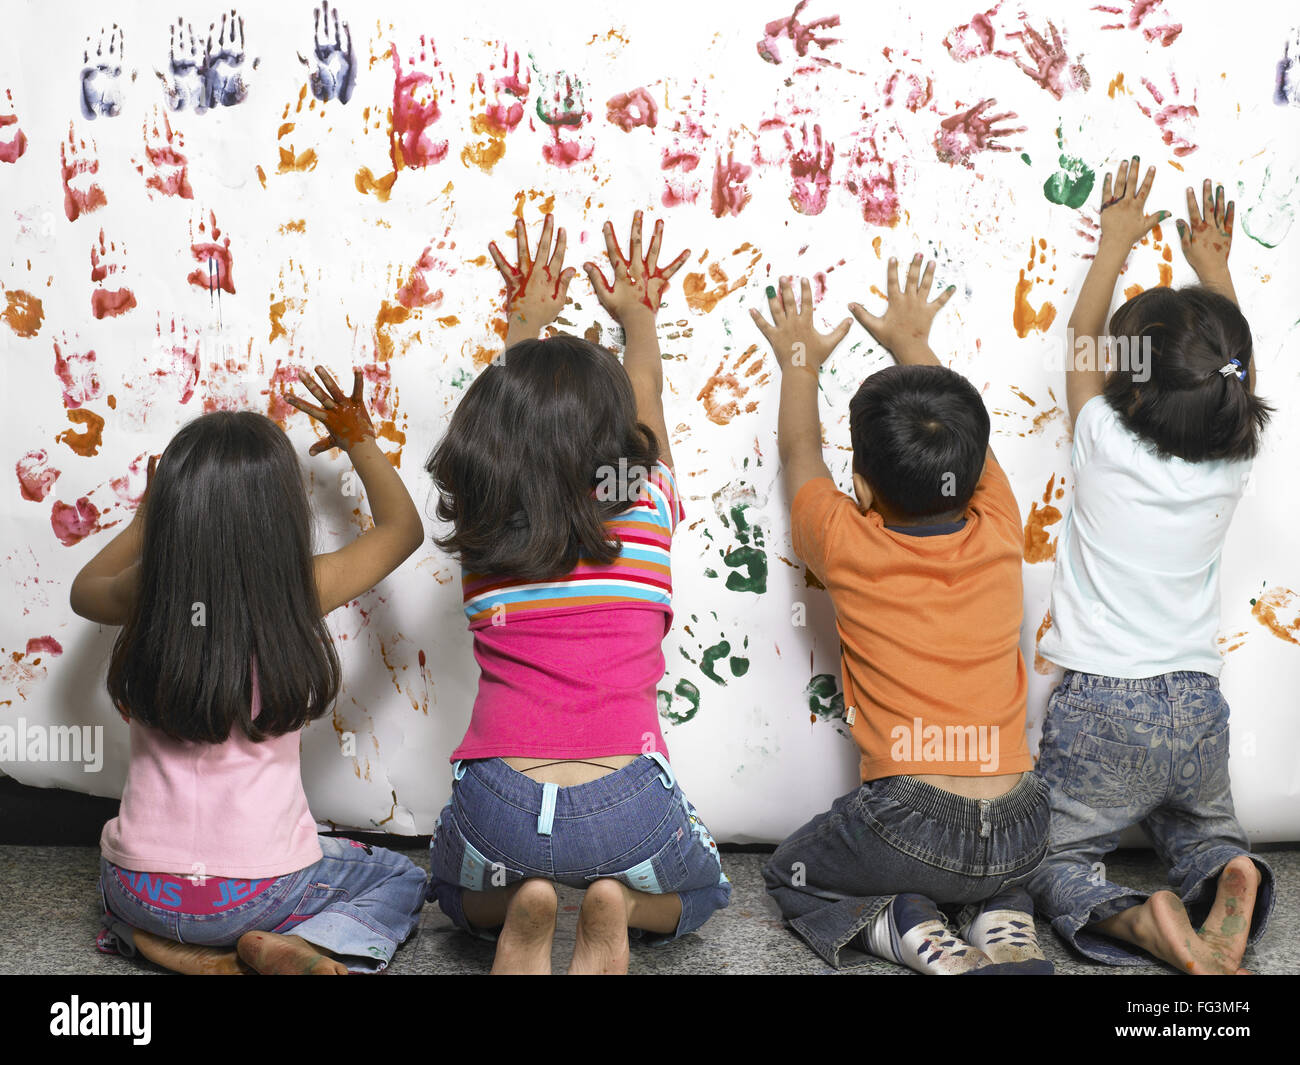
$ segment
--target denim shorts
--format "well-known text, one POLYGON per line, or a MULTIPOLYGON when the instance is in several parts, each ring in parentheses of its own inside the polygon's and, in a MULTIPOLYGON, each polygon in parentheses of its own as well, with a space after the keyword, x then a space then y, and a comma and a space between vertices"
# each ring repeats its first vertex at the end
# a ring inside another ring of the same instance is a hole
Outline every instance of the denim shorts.
POLYGON ((1149 964, 1149 957, 1135 946, 1088 930, 1089 925, 1144 902, 1149 894, 1108 880, 1103 859, 1117 847, 1122 831, 1137 824, 1147 832, 1196 928, 1213 904, 1219 874, 1231 858, 1248 854, 1262 873, 1248 942, 1254 945, 1262 935, 1274 902, 1274 879, 1267 863, 1249 852, 1249 842, 1235 815, 1229 779, 1229 707, 1214 676, 1186 671, 1139 679, 1113 678, 1069 670, 1049 701, 1037 767, 1051 788, 1051 838, 1048 854, 1029 885, 1041 911, 1062 938, 1086 957, 1115 965, 1149 964))
POLYGON ((908 776, 885 777, 865 783, 799 829, 778 847, 763 869, 764 882, 786 921, 827 963, 837 968, 863 964, 869 959, 859 934, 898 894, 918 893, 943 906, 963 907, 969 916, 987 899, 1010 895, 1018 900, 1012 908, 1028 910, 1032 904, 1022 888, 1046 851, 1049 820, 1047 787, 1035 773, 1028 771, 1010 792, 993 799, 968 799, 908 776))
POLYGON ((452 796, 440 815, 431 840, 429 895, 458 928, 491 939, 496 931, 471 927, 461 905, 462 892, 502 888, 527 878, 540 878, 582 889, 601 878, 612 878, 639 892, 680 895, 683 910, 674 935, 642 934, 641 942, 664 942, 698 929, 712 913, 728 904, 732 886, 722 871, 716 843, 682 792, 665 758, 657 753, 640 757, 620 770, 584 784, 565 787, 535 781, 498 758, 455 762, 452 796))
POLYGON ((233 946, 245 932, 260 931, 295 935, 340 957, 352 972, 377 972, 386 967, 399 945, 414 932, 426 892, 426 875, 403 854, 349 840, 323 836, 318 839, 324 856, 318 863, 282 877, 259 880, 228 880, 210 877, 200 886, 187 878, 126 871, 101 858, 100 890, 105 928, 99 939, 101 951, 134 955, 133 931, 140 930, 177 942, 217 947, 233 946), (200 894, 207 895, 200 905, 194 904, 200 894))

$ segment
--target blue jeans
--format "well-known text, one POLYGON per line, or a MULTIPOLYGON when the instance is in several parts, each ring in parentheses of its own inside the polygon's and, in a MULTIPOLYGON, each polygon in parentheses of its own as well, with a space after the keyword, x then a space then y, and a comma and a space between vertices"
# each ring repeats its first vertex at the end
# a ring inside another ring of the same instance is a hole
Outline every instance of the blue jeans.
POLYGON ((496 938, 491 930, 473 928, 463 915, 462 892, 506 887, 526 878, 540 878, 583 889, 599 878, 615 878, 634 890, 655 894, 678 894, 683 910, 674 935, 642 935, 642 942, 664 942, 693 931, 729 902, 732 886, 722 871, 716 844, 681 790, 666 759, 656 754, 640 757, 622 769, 584 784, 565 787, 540 783, 513 769, 499 758, 455 762, 452 796, 440 815, 431 840, 429 896, 459 928, 487 938, 496 938))
MULTIPOLYGON (((1048 705, 1037 769, 1051 787, 1051 839, 1048 854, 1030 884, 1031 892, 1058 934, 1085 956, 1115 965, 1146 964, 1151 959, 1136 946, 1089 931, 1087 926, 1144 902, 1149 894, 1108 881, 1102 859, 1116 848, 1122 830, 1141 823, 1197 928, 1215 899, 1217 877, 1230 859, 1250 852, 1248 840, 1235 816, 1229 783, 1229 709, 1215 677, 1197 672, 1176 672, 1144 679, 1117 679, 1070 671, 1055 690, 1048 705)), ((1250 855, 1262 874, 1248 942, 1255 943, 1262 934, 1274 901, 1274 874, 1260 858, 1250 855)))
MULTIPOLYGON (((235 881, 256 891, 248 900, 211 912, 192 914, 178 912, 167 903, 175 898, 175 891, 158 890, 158 900, 127 889, 117 867, 101 858, 100 888, 107 934, 100 942, 130 956, 135 954, 132 932, 139 929, 176 942, 218 947, 233 946, 245 932, 260 931, 295 935, 340 957, 352 972, 378 972, 387 966, 398 946, 415 931, 427 883, 424 873, 403 854, 349 840, 322 836, 319 840, 324 856, 317 864, 273 880, 268 888, 260 881, 235 881)), ((137 874, 127 879, 148 883, 137 874)))
POLYGON ((1032 912, 1030 899, 1020 887, 1045 854, 1049 816, 1046 785, 1031 771, 1009 793, 991 800, 966 799, 908 776, 879 778, 836 800, 829 811, 812 819, 778 847, 763 869, 765 884, 787 922, 830 965, 840 969, 868 961, 860 934, 899 893, 918 893, 941 905, 973 906, 997 896, 1009 896, 1007 907, 1032 912))

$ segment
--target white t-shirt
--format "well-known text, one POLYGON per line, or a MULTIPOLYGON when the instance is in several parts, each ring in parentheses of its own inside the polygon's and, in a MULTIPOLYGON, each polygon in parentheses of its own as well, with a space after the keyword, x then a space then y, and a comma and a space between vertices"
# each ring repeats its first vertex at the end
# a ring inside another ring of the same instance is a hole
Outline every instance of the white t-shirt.
POLYGON ((1072 461, 1075 478, 1074 498, 1059 537, 1050 608, 1053 624, 1040 640, 1039 653, 1063 668, 1118 678, 1144 678, 1176 671, 1195 671, 1217 676, 1223 665, 1216 643, 1219 620, 1219 563, 1225 536, 1251 467, 1250 460, 1189 462, 1156 456, 1155 448, 1125 428, 1104 397, 1096 396, 1083 406, 1075 425, 1072 461))

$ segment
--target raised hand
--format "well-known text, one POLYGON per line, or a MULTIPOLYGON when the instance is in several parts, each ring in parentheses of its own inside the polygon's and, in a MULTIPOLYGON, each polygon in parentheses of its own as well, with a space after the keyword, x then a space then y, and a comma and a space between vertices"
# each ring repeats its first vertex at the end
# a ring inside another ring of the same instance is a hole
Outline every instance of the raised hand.
POLYGON ((522 219, 517 220, 515 227, 518 261, 512 265, 493 242, 489 244, 489 252, 506 285, 506 308, 509 316, 507 346, 518 340, 538 337, 542 328, 558 316, 567 301, 567 288, 577 271, 572 268, 565 269, 563 265, 566 248, 566 234, 562 226, 557 230, 552 248, 553 217, 549 213, 545 218, 534 258, 530 253, 526 227, 522 219))
POLYGON ((1100 219, 1101 233, 1100 245, 1115 244, 1127 251, 1160 222, 1170 216, 1167 210, 1145 215, 1145 205, 1155 177, 1155 167, 1149 168, 1144 179, 1139 185, 1140 159, 1135 155, 1130 161, 1120 162, 1113 178, 1109 171, 1106 175, 1103 183, 1100 219))
POLYGON ((919 361, 929 361, 934 358, 929 348, 928 337, 933 320, 955 291, 955 286, 949 286, 933 302, 929 299, 936 263, 930 260, 922 273, 923 254, 917 253, 912 259, 905 282, 900 285, 898 273, 898 259, 890 257, 887 269, 887 307, 884 316, 874 316, 858 303, 849 304, 849 309, 859 323, 901 362, 919 361))
POLYGON ((689 250, 684 251, 666 267, 658 266, 663 230, 663 220, 657 221, 648 248, 643 255, 642 244, 643 211, 636 211, 632 225, 628 256, 624 256, 617 242, 612 223, 607 221, 603 228, 608 256, 613 269, 613 280, 609 282, 594 262, 584 263, 584 269, 602 306, 617 321, 625 327, 628 319, 647 314, 653 319, 659 310, 670 279, 688 260, 689 250))
POLYGON ((827 334, 818 333, 813 318, 813 298, 811 284, 807 278, 801 278, 801 297, 796 300, 791 279, 787 277, 780 280, 780 294, 772 287, 767 288, 768 304, 772 320, 770 325, 757 308, 751 308, 750 313, 756 325, 771 346, 783 373, 793 368, 809 368, 815 373, 847 334, 853 321, 847 316, 827 334))
POLYGON ((1211 180, 1207 178, 1203 184, 1203 207, 1198 210, 1193 188, 1189 186, 1186 191, 1188 212, 1188 221, 1178 220, 1177 227, 1183 253, 1201 281, 1208 283, 1218 283, 1226 276, 1235 218, 1235 202, 1228 201, 1225 209, 1224 188, 1218 184, 1216 192, 1211 180))
POLYGON ((354 370, 354 384, 351 396, 345 396, 327 370, 319 365, 314 368, 324 388, 319 385, 304 371, 299 371, 299 380, 320 403, 319 407, 301 400, 290 392, 284 395, 286 401, 322 424, 329 434, 328 438, 318 441, 310 448, 309 453, 314 456, 337 446, 346 452, 367 438, 373 439, 376 435, 363 400, 363 377, 360 370, 354 370))

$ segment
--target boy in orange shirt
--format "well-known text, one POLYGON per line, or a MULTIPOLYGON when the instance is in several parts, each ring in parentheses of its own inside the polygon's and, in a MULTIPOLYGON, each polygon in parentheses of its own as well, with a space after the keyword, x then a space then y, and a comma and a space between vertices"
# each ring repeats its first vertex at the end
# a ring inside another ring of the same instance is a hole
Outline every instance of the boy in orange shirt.
POLYGON ((765 883, 789 924, 832 966, 860 964, 868 953, 929 974, 1052 972, 1035 939, 1031 900, 1022 886, 1045 853, 1050 816, 1047 789, 1035 772, 1025 736, 1026 670, 1019 648, 1022 608, 1020 512, 1008 481, 989 447, 989 417, 977 391, 962 376, 940 365, 927 341, 931 322, 954 290, 928 301, 935 266, 916 255, 900 288, 896 260, 889 260, 887 312, 879 318, 852 304, 853 315, 899 363, 867 378, 850 404, 854 499, 838 490, 823 459, 817 372, 852 325, 848 318, 826 336, 813 327, 811 285, 803 280, 801 306, 788 279, 768 293, 772 322, 751 311, 782 368, 778 439, 791 512, 794 549, 832 596, 841 643, 846 722, 860 750, 862 785, 788 837, 764 868, 765 883), (963 908, 954 932, 939 905, 963 908))

